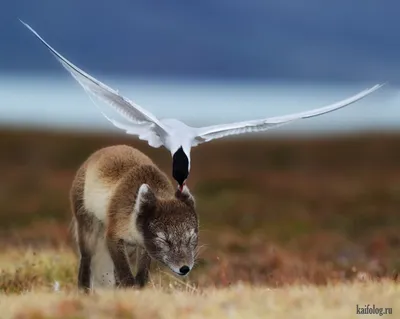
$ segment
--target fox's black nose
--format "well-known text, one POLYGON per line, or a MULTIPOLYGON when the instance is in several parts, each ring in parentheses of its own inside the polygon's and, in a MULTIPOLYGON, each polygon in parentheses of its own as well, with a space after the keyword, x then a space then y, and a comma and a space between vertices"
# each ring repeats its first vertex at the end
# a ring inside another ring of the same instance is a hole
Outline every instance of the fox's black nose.
POLYGON ((186 265, 182 266, 179 270, 181 275, 186 275, 190 270, 191 269, 187 266, 186 265))

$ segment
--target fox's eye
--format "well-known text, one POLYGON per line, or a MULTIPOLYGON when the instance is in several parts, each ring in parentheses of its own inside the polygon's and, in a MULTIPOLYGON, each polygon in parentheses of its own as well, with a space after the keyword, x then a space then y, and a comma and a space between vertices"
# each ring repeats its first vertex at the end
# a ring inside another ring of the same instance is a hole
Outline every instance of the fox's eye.
POLYGON ((156 235, 155 240, 158 242, 166 244, 169 244, 167 237, 165 232, 159 231, 161 232, 157 232, 156 235))
POLYGON ((197 239, 197 235, 194 229, 190 229, 192 230, 186 232, 185 235, 185 236, 187 239, 187 244, 191 244, 195 243, 197 239))
POLYGON ((163 245, 170 246, 171 244, 171 243, 168 239, 159 237, 158 237, 154 240, 157 242, 163 245))
POLYGON ((160 249, 165 252, 167 252, 172 248, 170 248, 171 246, 167 240, 160 238, 155 238, 154 243, 155 241, 155 243, 159 250, 160 249))

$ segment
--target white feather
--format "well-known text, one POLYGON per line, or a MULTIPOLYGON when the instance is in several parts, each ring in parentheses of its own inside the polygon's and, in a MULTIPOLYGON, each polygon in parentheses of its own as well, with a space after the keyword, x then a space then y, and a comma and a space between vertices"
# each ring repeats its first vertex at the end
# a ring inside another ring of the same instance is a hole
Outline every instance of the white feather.
POLYGON ((365 97, 383 86, 385 84, 378 84, 355 95, 330 105, 315 109, 310 110, 303 112, 291 114, 283 116, 273 117, 263 119, 246 121, 227 124, 223 124, 200 128, 197 135, 205 141, 209 141, 213 139, 220 138, 230 135, 247 133, 264 131, 273 128, 290 123, 296 120, 309 118, 332 112, 351 104, 365 97))
POLYGON ((62 56, 55 50, 35 31, 27 24, 21 21, 52 53, 64 67, 78 82, 88 94, 108 103, 127 120, 130 124, 123 124, 107 116, 100 110, 101 114, 116 127, 124 131, 129 134, 138 136, 139 139, 147 141, 150 146, 157 148, 163 146, 169 150, 173 155, 181 146, 189 160, 188 170, 190 170, 190 149, 202 143, 232 135, 264 131, 273 128, 292 122, 299 119, 304 119, 332 112, 362 99, 382 87, 384 84, 378 84, 353 96, 327 106, 289 115, 225 124, 203 127, 199 128, 191 127, 180 121, 175 119, 167 119, 159 120, 152 114, 121 95, 115 90, 109 87, 83 71, 62 56))
MULTIPOLYGON (((161 132, 165 130, 165 128, 159 120, 152 114, 118 93, 117 91, 109 87, 88 74, 73 64, 65 58, 53 48, 32 28, 27 24, 20 20, 50 51, 62 65, 75 79, 89 95, 95 97, 111 106, 129 121, 134 124, 153 124, 152 129, 156 132, 161 132)), ((157 144, 154 140, 150 140, 151 144, 155 145, 157 144)), ((148 136, 152 139, 153 135, 148 136)))

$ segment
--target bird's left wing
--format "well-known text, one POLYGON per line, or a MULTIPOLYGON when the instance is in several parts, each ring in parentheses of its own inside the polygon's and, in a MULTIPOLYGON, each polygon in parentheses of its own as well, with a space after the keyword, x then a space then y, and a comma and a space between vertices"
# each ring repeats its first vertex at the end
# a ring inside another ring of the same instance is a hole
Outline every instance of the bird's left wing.
POLYGON ((116 127, 120 129, 125 131, 125 133, 138 136, 139 139, 147 141, 150 146, 157 148, 163 145, 162 141, 154 128, 154 124, 150 123, 136 124, 131 123, 128 125, 115 120, 109 117, 103 112, 100 110, 103 116, 109 121, 116 127))
POLYGON ((198 128, 196 139, 197 143, 201 143, 231 135, 264 131, 276 127, 289 123, 296 120, 314 117, 337 110, 353 103, 365 97, 383 86, 385 84, 378 84, 355 95, 348 98, 327 106, 303 112, 283 116, 273 117, 258 120, 254 120, 239 122, 228 124, 224 124, 198 128))
POLYGON ((148 140, 150 145, 160 144, 159 134, 167 133, 167 129, 153 114, 126 98, 122 96, 116 91, 94 78, 70 62, 49 45, 38 33, 27 24, 20 20, 51 52, 63 66, 68 71, 90 96, 93 96, 105 102, 111 106, 132 124, 126 125, 120 123, 108 117, 102 112, 105 117, 118 128, 123 129, 129 134, 138 135, 143 139, 148 140), (151 140, 150 140, 144 136, 151 136, 151 140))

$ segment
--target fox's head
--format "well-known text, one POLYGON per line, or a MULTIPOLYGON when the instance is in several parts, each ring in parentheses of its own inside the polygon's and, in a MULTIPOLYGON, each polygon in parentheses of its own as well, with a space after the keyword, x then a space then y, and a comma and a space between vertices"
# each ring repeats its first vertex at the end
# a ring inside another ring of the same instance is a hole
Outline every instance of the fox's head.
POLYGON ((135 208, 137 215, 137 225, 142 234, 144 241, 144 245, 150 256, 167 266, 175 273, 182 276, 187 275, 193 267, 198 243, 198 217, 195 208, 195 201, 186 184, 181 191, 177 190, 174 197, 170 199, 159 199, 147 184, 142 184, 139 188, 136 200, 135 208))

